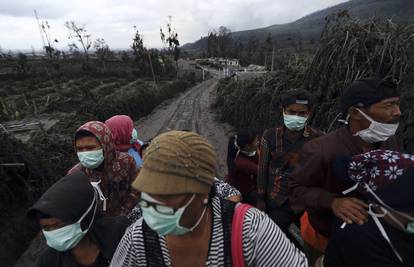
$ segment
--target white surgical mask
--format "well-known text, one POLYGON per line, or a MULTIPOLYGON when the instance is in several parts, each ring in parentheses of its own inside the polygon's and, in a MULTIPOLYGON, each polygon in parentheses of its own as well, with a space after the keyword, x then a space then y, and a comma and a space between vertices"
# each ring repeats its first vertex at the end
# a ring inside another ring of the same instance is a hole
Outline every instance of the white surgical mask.
POLYGON ((358 136, 364 141, 371 144, 379 142, 383 142, 385 141, 395 134, 398 128, 399 124, 399 123, 392 124, 382 123, 377 122, 371 118, 369 116, 359 109, 357 109, 365 118, 371 122, 369 128, 359 131, 354 136, 358 136))

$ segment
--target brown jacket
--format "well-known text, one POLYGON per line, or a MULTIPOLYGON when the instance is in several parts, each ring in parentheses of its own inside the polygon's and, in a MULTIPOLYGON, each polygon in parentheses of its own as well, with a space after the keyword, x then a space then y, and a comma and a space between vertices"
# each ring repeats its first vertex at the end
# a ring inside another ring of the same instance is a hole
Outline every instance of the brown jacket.
POLYGON ((299 152, 302 146, 307 142, 323 135, 323 132, 309 126, 306 126, 301 135, 295 140, 290 140, 287 135, 285 127, 276 127, 266 130, 262 137, 260 151, 259 165, 257 181, 258 187, 258 192, 262 197, 266 199, 268 207, 272 209, 280 207, 285 203, 289 196, 288 178, 289 173, 293 170, 294 165, 298 163, 300 157, 299 152))
MULTIPOLYGON (((331 225, 334 216, 331 210, 331 204, 334 198, 341 195, 341 192, 347 189, 350 185, 343 181, 334 177, 332 165, 335 159, 342 156, 351 156, 366 152, 362 149, 359 137, 353 137, 347 126, 342 128, 307 143, 303 146, 301 153, 301 160, 291 174, 291 179, 289 179, 289 186, 291 190, 290 200, 293 207, 297 206, 305 206, 308 213, 310 222, 317 232, 327 237, 330 237, 331 225)), ((379 144, 377 148, 400 150, 395 137, 393 137, 383 143, 379 144)))

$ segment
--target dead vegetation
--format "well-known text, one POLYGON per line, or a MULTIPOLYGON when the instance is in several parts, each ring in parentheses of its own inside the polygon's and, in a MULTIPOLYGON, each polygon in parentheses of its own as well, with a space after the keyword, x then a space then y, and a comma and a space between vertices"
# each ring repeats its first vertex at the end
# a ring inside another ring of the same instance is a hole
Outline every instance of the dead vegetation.
MULTIPOLYGON (((327 18, 327 23, 321 38, 319 49, 311 61, 305 60, 297 60, 292 64, 277 64, 277 71, 263 78, 250 81, 238 82, 231 80, 222 83, 218 91, 219 94, 217 104, 222 119, 239 128, 250 128, 262 130, 279 122, 279 106, 281 93, 287 89, 302 86, 310 91, 316 96, 317 104, 312 124, 324 130, 328 130, 338 114, 338 101, 343 91, 356 79, 377 75, 397 82, 402 91, 401 106, 403 113, 402 123, 399 134, 405 149, 410 152, 414 152, 414 120, 413 111, 414 95, 412 90, 414 73, 414 23, 402 24, 395 23, 390 20, 382 20, 375 18, 363 21, 350 18, 345 11, 332 17, 327 18)), ((292 57, 301 58, 298 54, 292 57)), ((339 125, 334 125, 333 129, 339 125)))

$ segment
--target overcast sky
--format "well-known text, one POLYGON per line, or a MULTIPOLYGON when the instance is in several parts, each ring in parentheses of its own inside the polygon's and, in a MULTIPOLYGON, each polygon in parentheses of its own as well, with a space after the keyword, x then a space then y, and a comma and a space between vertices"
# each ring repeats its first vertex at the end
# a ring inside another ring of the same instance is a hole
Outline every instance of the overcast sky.
POLYGON ((207 34, 209 30, 224 25, 234 31, 249 29, 290 22, 315 11, 347 1, 344 0, 188 0, 0 0, 0 46, 3 50, 16 49, 21 50, 40 49, 42 44, 33 10, 37 10, 40 19, 48 21, 51 28, 51 35, 60 41, 59 48, 67 49, 67 31, 64 26, 64 21, 74 21, 79 25, 85 24, 93 39, 104 38, 111 48, 126 48, 130 46, 133 33, 133 26, 136 25, 144 37, 144 44, 149 47, 162 47, 159 35, 159 26, 165 26, 168 21, 168 16, 172 15, 172 24, 178 33, 181 44, 194 41, 207 34))

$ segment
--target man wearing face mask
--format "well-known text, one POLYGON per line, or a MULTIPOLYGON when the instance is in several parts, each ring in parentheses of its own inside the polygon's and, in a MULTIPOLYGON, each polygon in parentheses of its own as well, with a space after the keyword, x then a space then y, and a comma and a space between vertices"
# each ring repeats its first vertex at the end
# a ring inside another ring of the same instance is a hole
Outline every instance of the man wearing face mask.
POLYGON ((340 193, 347 188, 347 184, 335 178, 332 168, 332 164, 338 157, 354 155, 380 148, 395 150, 399 149, 394 134, 398 127, 398 122, 401 115, 399 104, 399 93, 395 84, 375 78, 354 81, 349 89, 345 91, 341 98, 341 112, 346 115, 347 124, 333 132, 307 143, 302 150, 301 161, 291 174, 290 185, 292 203, 306 206, 308 216, 302 218, 302 225, 306 225, 306 228, 302 228, 302 237, 308 245, 320 253, 324 252, 330 234, 332 222, 335 216, 349 224, 353 223, 362 224, 367 220, 367 205, 359 199, 347 196, 345 197, 340 193))
MULTIPOLYGON (((232 233, 233 229, 232 220, 236 204, 219 198, 214 191, 214 178, 217 166, 217 158, 213 148, 205 139, 195 133, 180 131, 172 131, 160 135, 152 140, 144 155, 143 165, 133 186, 141 192, 140 204, 144 218, 139 219, 127 230, 118 247, 111 262, 111 266, 135 267, 140 266, 178 266, 182 267, 215 266, 241 266, 232 263, 232 233)), ((236 251, 241 253, 246 266, 307 266, 307 261, 303 254, 290 242, 274 222, 269 219, 265 214, 254 208, 250 208, 245 214, 241 222, 240 232, 235 231, 238 235, 240 248, 236 251)))
POLYGON ((347 158, 339 162, 343 167, 337 165, 333 166, 338 173, 338 178, 347 180, 355 184, 346 192, 353 192, 357 191, 362 199, 369 204, 368 221, 364 225, 352 224, 341 228, 342 220, 336 219, 324 258, 324 267, 355 267, 386 266, 414 266, 414 196, 413 192, 414 184, 414 156, 393 151, 381 150, 376 150, 367 153, 347 158))
POLYGON ((96 183, 100 189, 100 197, 103 201, 103 205, 102 209, 110 215, 125 215, 129 213, 137 203, 137 192, 132 189, 131 185, 135 178, 138 172, 134 159, 126 153, 117 151, 112 134, 108 127, 104 123, 97 121, 91 121, 81 126, 75 133, 75 148, 79 161, 68 173, 83 172, 90 178, 91 182, 96 183))
POLYGON ((42 231, 47 243, 48 247, 39 258, 36 267, 80 267, 84 266, 107 267, 125 230, 130 223, 125 217, 105 217, 98 208, 99 196, 98 189, 91 185, 88 177, 82 173, 74 173, 64 177, 51 186, 33 206, 28 213, 29 218, 39 221, 42 231))
POLYGON ((279 226, 286 234, 290 236, 287 230, 288 226, 300 217, 300 212, 293 210, 289 201, 288 175, 299 160, 299 151, 302 146, 309 141, 322 135, 322 132, 308 125, 308 118, 310 117, 313 106, 313 101, 312 96, 308 91, 301 89, 294 89, 286 92, 282 97, 282 104, 283 125, 272 128, 265 131, 261 141, 257 184, 260 198, 257 204, 257 208, 267 211, 269 215, 279 226))

